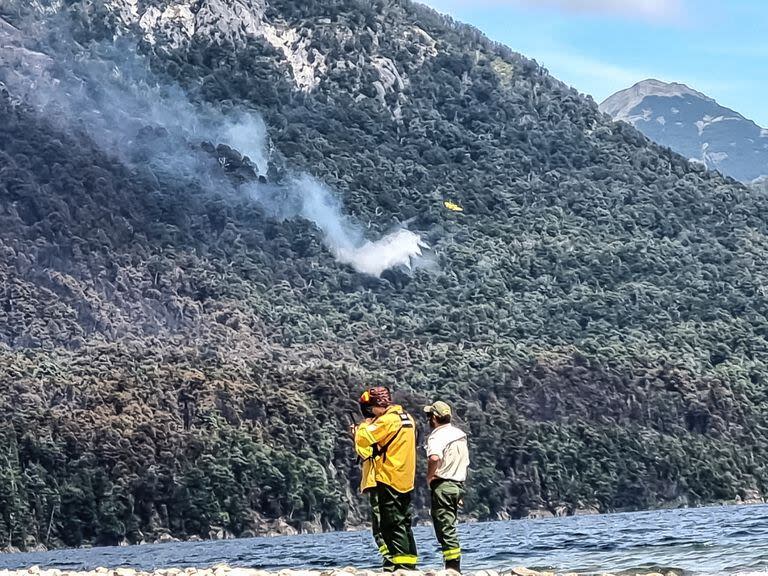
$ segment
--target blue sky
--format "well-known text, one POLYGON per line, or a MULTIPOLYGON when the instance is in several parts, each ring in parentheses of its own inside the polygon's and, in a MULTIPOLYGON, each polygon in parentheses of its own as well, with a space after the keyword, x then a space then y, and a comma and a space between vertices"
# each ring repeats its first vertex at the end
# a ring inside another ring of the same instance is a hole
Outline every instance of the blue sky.
POLYGON ((555 76, 600 102, 613 93, 646 78, 682 82, 768 128, 768 0, 419 0, 438 10, 477 27, 490 37, 539 62, 555 76))

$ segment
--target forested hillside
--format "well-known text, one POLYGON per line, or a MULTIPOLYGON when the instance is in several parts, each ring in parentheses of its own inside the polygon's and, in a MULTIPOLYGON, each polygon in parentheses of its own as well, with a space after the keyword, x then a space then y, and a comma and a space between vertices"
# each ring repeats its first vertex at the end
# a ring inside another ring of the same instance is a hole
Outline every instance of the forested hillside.
MULTIPOLYGON (((480 33, 406 0, 70 0, 64 3, 5 1, 1 4, 0 141, 0 547, 65 546, 262 533, 288 525, 297 530, 341 529, 365 519, 365 502, 356 494, 357 466, 346 430, 357 414, 356 399, 364 386, 387 383, 410 410, 437 396, 453 402, 471 440, 472 470, 465 512, 478 519, 521 517, 535 511, 618 510, 763 497, 768 489, 767 347, 768 207, 766 195, 704 170, 599 112, 595 103, 560 83, 535 63, 485 39, 480 33), (51 113, 34 74, 67 75, 66 65, 101 60, 109 71, 122 66, 105 47, 118 40, 136 48, 157 82, 177 85, 200 110, 258 112, 266 129, 264 158, 243 159, 237 151, 188 137, 196 168, 179 174, 166 161, 180 145, 161 119, 121 138, 131 142, 130 155, 99 138, 87 116, 51 113), (431 247, 411 270, 400 265, 373 276, 344 262, 325 229, 295 210, 288 216, 240 190, 249 180, 295 201, 292 174, 310 175, 330 190, 366 239, 377 240, 405 224, 431 247), (462 213, 445 208, 446 199, 464 208, 462 213)), ((415 504, 426 503, 422 484, 415 504)))

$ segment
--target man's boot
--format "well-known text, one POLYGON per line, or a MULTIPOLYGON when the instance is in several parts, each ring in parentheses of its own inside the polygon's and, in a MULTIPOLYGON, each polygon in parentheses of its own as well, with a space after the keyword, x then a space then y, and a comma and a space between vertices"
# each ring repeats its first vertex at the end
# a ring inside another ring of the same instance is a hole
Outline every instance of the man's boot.
POLYGON ((448 570, 454 570, 457 572, 461 573, 460 564, 460 559, 456 559, 452 560, 446 560, 445 563, 445 569, 448 570))

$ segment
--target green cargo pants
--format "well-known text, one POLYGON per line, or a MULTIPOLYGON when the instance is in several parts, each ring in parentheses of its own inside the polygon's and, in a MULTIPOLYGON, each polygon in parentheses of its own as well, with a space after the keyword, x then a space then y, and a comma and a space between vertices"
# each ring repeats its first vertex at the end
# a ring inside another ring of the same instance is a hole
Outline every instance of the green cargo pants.
POLYGON ((416 545, 412 530, 411 501, 412 492, 400 493, 388 485, 379 483, 376 488, 380 513, 380 532, 389 553, 388 563, 385 559, 384 570, 393 571, 398 569, 415 570, 418 560, 416 545))
POLYGON ((379 503, 378 493, 375 487, 367 490, 370 500, 371 514, 372 534, 380 555, 382 556, 385 566, 389 565, 389 550, 386 543, 383 538, 381 532, 381 517, 379 503))
POLYGON ((431 515, 436 536, 441 546, 445 563, 458 561, 461 557, 461 551, 457 528, 459 504, 464 496, 465 491, 462 483, 449 480, 436 479, 431 484, 431 515))

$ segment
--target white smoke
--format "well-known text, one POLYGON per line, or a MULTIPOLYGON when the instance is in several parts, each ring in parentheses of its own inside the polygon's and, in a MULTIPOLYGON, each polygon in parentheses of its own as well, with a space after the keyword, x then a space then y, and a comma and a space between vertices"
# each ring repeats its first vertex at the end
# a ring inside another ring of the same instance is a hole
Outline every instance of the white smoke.
POLYGON ((358 271, 375 276, 379 276, 385 270, 403 265, 410 269, 413 261, 422 255, 422 248, 428 248, 427 244, 423 242, 420 236, 406 229, 400 229, 375 242, 366 241, 360 246, 349 249, 343 248, 337 250, 335 255, 340 262, 350 264, 358 271))
POLYGON ((341 203, 324 185, 308 175, 303 175, 293 180, 285 189, 297 204, 288 208, 288 214, 280 212, 286 208, 285 195, 280 195, 283 202, 278 205, 276 201, 263 193, 270 188, 258 185, 251 187, 251 194, 277 217, 292 217, 294 213, 316 224, 323 234, 325 244, 339 262, 350 265, 359 272, 378 277, 386 270, 403 266, 409 269, 421 258, 423 249, 430 248, 419 235, 409 230, 401 228, 376 241, 368 241, 343 213, 341 203))
POLYGON ((84 130, 98 146, 126 163, 183 179, 194 180, 213 192, 245 193, 263 206, 269 216, 280 219, 300 217, 313 222, 322 233, 324 244, 339 262, 351 266, 359 272, 379 277, 386 269, 401 267, 411 268, 427 246, 417 234, 401 228, 378 240, 368 240, 344 213, 342 204, 328 188, 308 175, 301 175, 279 184, 266 184, 253 181, 236 188, 210 156, 199 148, 201 142, 227 145, 247 157, 260 174, 266 174, 269 160, 267 127, 255 111, 237 108, 224 111, 209 104, 194 103, 180 87, 159 82, 150 72, 144 59, 130 46, 92 45, 85 51, 57 29, 56 48, 37 44, 34 52, 27 49, 23 31, 7 28, 0 19, 0 38, 4 44, 3 50, 14 55, 14 65, 0 68, 0 79, 15 96, 34 106, 45 116, 65 129, 84 130))

